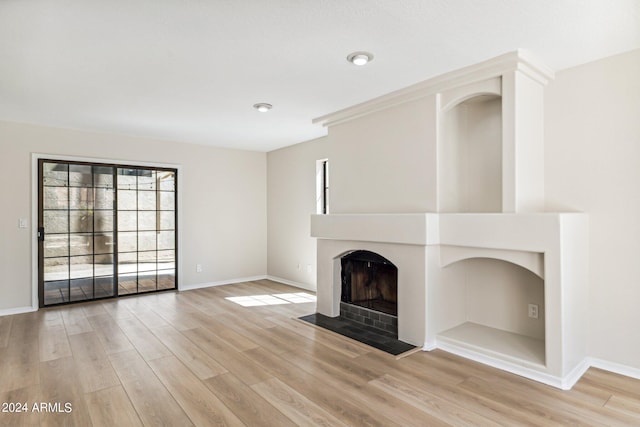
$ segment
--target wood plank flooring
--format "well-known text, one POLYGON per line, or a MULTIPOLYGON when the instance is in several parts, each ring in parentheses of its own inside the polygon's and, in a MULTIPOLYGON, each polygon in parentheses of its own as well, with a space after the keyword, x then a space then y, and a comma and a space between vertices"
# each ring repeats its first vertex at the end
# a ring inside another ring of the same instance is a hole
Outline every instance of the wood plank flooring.
POLYGON ((561 425, 600 426, 640 426, 640 381, 591 368, 571 391, 562 391, 440 351, 418 352, 399 359, 349 339, 295 319, 315 311, 314 302, 241 306, 225 298, 306 292, 267 280, 190 291, 153 294, 49 309, 27 314, 0 317, 0 402, 6 411, 26 404, 27 412, 0 412, 1 426, 209 426, 213 425, 260 426, 328 425, 333 426, 538 426, 561 425))

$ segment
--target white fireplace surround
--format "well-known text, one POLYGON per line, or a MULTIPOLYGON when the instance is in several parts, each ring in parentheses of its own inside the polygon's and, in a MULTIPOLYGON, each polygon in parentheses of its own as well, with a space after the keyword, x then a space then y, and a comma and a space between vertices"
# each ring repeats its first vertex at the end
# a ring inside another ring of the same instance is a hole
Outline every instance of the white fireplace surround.
POLYGON ((318 238, 317 269, 317 311, 332 318, 339 315, 340 289, 340 256, 350 251, 360 249, 373 251, 388 259, 398 267, 398 332, 400 340, 431 350, 441 348, 561 388, 570 388, 585 370, 586 344, 586 265, 588 258, 587 215, 578 213, 481 214, 450 214, 425 213, 421 214, 347 214, 315 215, 311 216, 311 236, 318 238), (447 267, 461 260, 473 258, 494 258, 518 265, 544 279, 544 309, 545 335, 543 340, 537 340, 487 328, 469 331, 464 314, 446 308, 457 304, 449 289, 453 285, 446 276, 447 267), (464 334, 473 333, 469 340, 464 334))

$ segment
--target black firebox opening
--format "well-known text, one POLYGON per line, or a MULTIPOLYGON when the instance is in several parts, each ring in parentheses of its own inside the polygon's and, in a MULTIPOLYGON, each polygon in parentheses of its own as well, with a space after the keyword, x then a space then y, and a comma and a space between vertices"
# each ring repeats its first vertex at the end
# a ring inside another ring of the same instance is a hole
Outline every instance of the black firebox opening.
POLYGON ((341 277, 342 285, 341 300, 346 303, 356 305, 391 315, 397 316, 397 267, 387 259, 371 251, 358 250, 341 257, 341 277))

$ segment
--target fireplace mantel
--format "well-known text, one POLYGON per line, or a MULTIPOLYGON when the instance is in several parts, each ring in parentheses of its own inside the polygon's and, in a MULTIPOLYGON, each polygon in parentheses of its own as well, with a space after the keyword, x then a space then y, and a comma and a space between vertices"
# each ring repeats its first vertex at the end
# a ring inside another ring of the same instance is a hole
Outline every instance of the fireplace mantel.
POLYGON ((432 245, 444 245, 491 249, 506 249, 518 251, 543 252, 548 251, 558 237, 561 224, 588 218, 584 213, 417 213, 345 214, 311 215, 310 231, 312 237, 331 240, 341 240, 427 246, 432 245))
POLYGON ((401 244, 422 245, 427 245, 427 236, 432 236, 434 230, 428 230, 428 224, 433 225, 433 221, 437 219, 437 215, 426 213, 412 213, 404 214, 345 214, 311 215, 311 236, 316 238, 372 242, 380 242, 401 244))

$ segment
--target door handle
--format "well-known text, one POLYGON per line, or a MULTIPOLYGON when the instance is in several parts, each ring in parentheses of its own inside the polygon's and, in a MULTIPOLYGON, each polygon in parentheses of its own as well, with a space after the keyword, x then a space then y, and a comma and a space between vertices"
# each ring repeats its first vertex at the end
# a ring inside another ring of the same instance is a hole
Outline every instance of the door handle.
POLYGON ((38 230, 38 234, 37 234, 39 242, 40 241, 44 241, 45 239, 45 231, 44 227, 39 227, 38 230))

